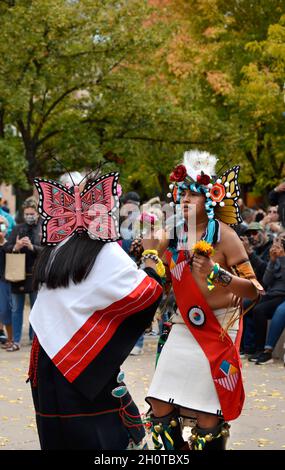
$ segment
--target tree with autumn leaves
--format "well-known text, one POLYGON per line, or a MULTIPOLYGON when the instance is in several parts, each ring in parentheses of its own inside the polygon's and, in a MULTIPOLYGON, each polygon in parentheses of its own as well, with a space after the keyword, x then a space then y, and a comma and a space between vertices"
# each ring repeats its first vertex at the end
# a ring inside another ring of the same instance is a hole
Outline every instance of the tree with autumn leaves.
POLYGON ((253 2, 242 0, 167 0, 159 1, 155 4, 164 4, 166 21, 176 22, 176 34, 169 39, 167 59, 169 84, 179 110, 190 132, 180 126, 187 140, 191 135, 195 141, 202 143, 198 147, 215 152, 220 158, 220 167, 224 164, 238 163, 242 164, 241 181, 258 192, 263 192, 277 183, 284 174, 284 155, 285 107, 283 90, 285 73, 285 38, 284 34, 285 16, 285 1, 257 0, 253 2))
POLYGON ((0 170, 2 179, 28 191, 33 177, 37 175, 56 176, 63 170, 50 158, 55 156, 72 170, 93 167, 100 159, 110 163, 109 168, 119 168, 124 189, 135 188, 148 196, 166 191, 168 174, 185 150, 198 148, 217 153, 220 165, 240 162, 242 166, 242 181, 258 191, 274 186, 284 171, 284 136, 285 125, 283 91, 285 60, 285 0, 258 0, 251 2, 244 0, 133 0, 129 1, 61 0, 9 0, 0 2, 0 24, 2 40, 0 46, 0 170))
POLYGON ((64 170, 51 159, 54 155, 69 169, 81 169, 95 166, 100 159, 122 163, 132 156, 131 149, 121 143, 128 131, 149 126, 150 98, 147 86, 147 76, 151 75, 146 58, 150 51, 159 46, 162 39, 157 33, 157 26, 149 27, 147 35, 144 24, 149 14, 147 2, 139 0, 126 1, 62 0, 16 0, 0 2, 0 27, 1 33, 0 56, 0 168, 2 179, 30 191, 32 180, 37 175, 57 175, 64 170))

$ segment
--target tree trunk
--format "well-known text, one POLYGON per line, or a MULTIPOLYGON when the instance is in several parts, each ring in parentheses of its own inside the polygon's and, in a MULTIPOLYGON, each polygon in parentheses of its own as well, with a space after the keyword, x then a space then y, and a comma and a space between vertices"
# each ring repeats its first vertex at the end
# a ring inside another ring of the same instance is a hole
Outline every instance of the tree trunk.
POLYGON ((27 177, 28 181, 31 186, 33 185, 33 181, 36 176, 38 176, 38 164, 36 158, 36 154, 37 148, 36 144, 32 141, 27 144, 26 146, 26 150, 25 154, 26 160, 28 164, 27 173, 27 177))
POLYGON ((30 188, 28 189, 23 189, 16 186, 15 184, 16 204, 16 209, 21 212, 21 206, 25 200, 27 198, 33 195, 34 190, 33 181, 36 175, 38 177, 38 165, 36 159, 36 145, 32 142, 30 142, 24 146, 26 146, 25 158, 26 156, 27 166, 26 174, 27 178, 30 188))
POLYGON ((33 194, 31 189, 26 190, 18 187, 15 187, 16 205, 16 213, 17 211, 16 220, 17 223, 21 223, 23 222, 22 205, 25 200, 33 194))
POLYGON ((169 191, 169 186, 168 181, 165 175, 159 173, 158 175, 158 179, 160 186, 160 198, 163 199, 161 200, 166 199, 166 195, 169 191))
POLYGON ((5 135, 4 128, 4 109, 0 109, 0 138, 4 138, 4 133, 5 135))

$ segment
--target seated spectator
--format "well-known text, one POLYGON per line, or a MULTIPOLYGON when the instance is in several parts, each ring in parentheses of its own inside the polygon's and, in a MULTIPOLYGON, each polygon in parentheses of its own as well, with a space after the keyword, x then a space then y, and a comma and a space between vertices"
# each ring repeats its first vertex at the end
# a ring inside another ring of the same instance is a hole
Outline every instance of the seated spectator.
MULTIPOLYGON (((245 231, 244 235, 240 237, 243 243, 257 278, 260 283, 262 283, 264 273, 266 269, 269 259, 269 252, 273 242, 266 231, 265 231, 260 223, 256 222, 252 222, 245 231)), ((243 332, 241 340, 241 345, 240 354, 242 355, 255 353, 256 343, 256 338, 252 312, 251 308, 243 318, 243 332)), ((245 311, 250 308, 252 302, 248 300, 244 300, 243 304, 243 308, 245 311)))
POLYGON ((260 353, 264 352, 267 326, 267 320, 272 318, 274 312, 279 305, 285 301, 285 232, 283 232, 274 242, 270 250, 270 260, 265 271, 263 278, 263 284, 266 289, 266 295, 262 297, 258 304, 253 307, 252 314, 255 326, 256 340, 256 353, 250 356, 249 361, 256 362, 260 357, 260 353))
MULTIPOLYGON (((268 332, 265 344, 264 351, 259 355, 257 359, 256 364, 268 364, 273 362, 272 353, 285 327, 285 300, 277 308, 274 312, 272 318, 268 332)), ((263 321, 263 317, 259 320, 263 321)))
POLYGON ((265 230, 261 224, 257 222, 253 222, 248 225, 244 235, 241 238, 248 255, 251 263, 255 272, 257 278, 259 282, 262 282, 262 279, 269 260, 269 252, 273 242, 273 240, 265 230))

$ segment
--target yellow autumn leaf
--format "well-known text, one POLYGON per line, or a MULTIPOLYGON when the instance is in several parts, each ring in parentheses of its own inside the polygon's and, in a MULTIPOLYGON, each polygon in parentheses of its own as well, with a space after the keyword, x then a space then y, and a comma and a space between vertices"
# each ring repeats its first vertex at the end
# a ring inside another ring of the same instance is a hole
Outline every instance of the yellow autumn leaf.
POLYGON ((258 441, 258 443, 262 444, 266 444, 270 443, 270 440, 265 438, 259 438, 258 441))
POLYGON ((269 396, 276 397, 280 397, 281 395, 282 394, 278 391, 274 390, 273 392, 269 394, 269 396))

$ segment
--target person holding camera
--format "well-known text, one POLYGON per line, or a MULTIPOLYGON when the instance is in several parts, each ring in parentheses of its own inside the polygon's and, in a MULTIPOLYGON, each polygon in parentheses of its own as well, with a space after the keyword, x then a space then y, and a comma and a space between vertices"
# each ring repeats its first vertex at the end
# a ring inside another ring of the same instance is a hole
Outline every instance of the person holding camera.
MULTIPOLYGON (((263 284, 266 289, 266 295, 262 297, 259 303, 252 309, 252 313, 255 327, 256 339, 256 352, 248 358, 250 362, 263 363, 263 356, 265 344, 267 327, 267 320, 272 318, 275 311, 279 305, 285 301, 285 231, 278 238, 274 240, 273 244, 270 250, 270 260, 265 271, 263 278, 263 284)), ((272 353, 272 348, 271 351, 266 350, 266 352, 272 353)))
POLYGON ((244 235, 240 237, 242 241, 257 278, 259 282, 262 282, 263 277, 267 264, 269 260, 269 254, 273 241, 273 240, 269 235, 264 229, 260 222, 252 222, 245 231, 244 235))
MULTIPOLYGON (((12 316, 13 338, 13 343, 5 351, 12 352, 19 350, 22 335, 23 317, 25 299, 25 295, 29 293, 30 305, 32 307, 36 299, 37 293, 33 290, 32 281, 32 272, 34 264, 38 256, 42 249, 41 242, 41 225, 37 208, 37 201, 32 197, 26 200, 22 206, 23 212, 24 222, 15 226, 10 235, 4 249, 8 253, 25 253, 26 257, 25 263, 26 279, 23 281, 11 283, 12 297, 12 316)), ((33 335, 31 327, 29 328, 29 337, 32 341, 33 335)))
POLYGON ((279 219, 283 227, 285 227, 285 181, 283 181, 270 192, 268 196, 269 203, 273 206, 278 206, 278 209, 279 219))
POLYGON ((267 214, 265 216, 260 222, 260 223, 268 233, 275 237, 282 231, 282 226, 279 220, 278 206, 269 206, 267 210, 267 214))
MULTIPOLYGON (((244 232, 243 236, 240 236, 256 276, 259 282, 262 283, 264 273, 268 263, 270 255, 270 251, 273 241, 269 234, 265 230, 259 222, 251 222, 244 232)), ((248 312, 243 316, 243 330, 241 342, 241 347, 240 351, 242 355, 247 354, 251 355, 255 353, 255 347, 256 339, 255 328, 253 320, 253 315, 251 307, 253 302, 244 298, 243 305, 244 310, 248 312)))

